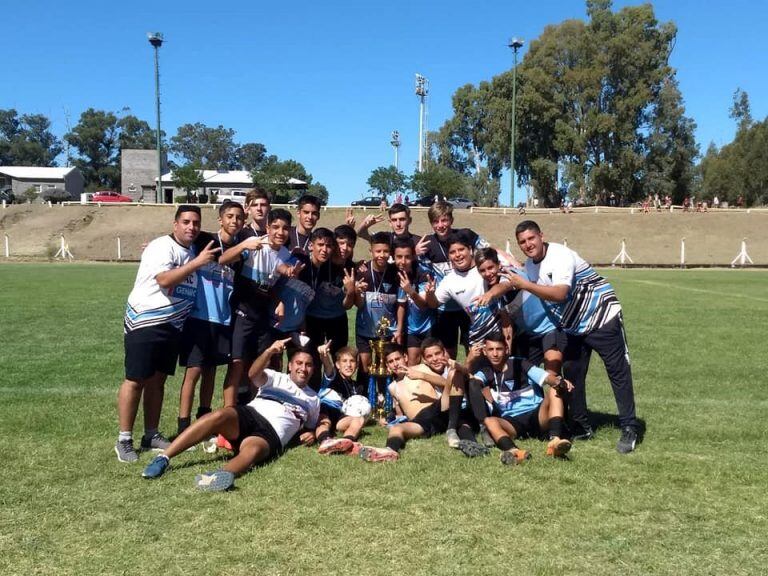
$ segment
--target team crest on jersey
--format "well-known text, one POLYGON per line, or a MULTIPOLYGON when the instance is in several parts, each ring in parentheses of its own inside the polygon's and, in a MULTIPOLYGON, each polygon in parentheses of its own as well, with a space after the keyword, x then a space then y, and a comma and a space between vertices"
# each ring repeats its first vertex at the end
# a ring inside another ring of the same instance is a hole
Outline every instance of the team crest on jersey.
POLYGON ((383 282, 382 285, 382 289, 383 287, 384 291, 388 291, 391 289, 392 285, 391 283, 383 282))

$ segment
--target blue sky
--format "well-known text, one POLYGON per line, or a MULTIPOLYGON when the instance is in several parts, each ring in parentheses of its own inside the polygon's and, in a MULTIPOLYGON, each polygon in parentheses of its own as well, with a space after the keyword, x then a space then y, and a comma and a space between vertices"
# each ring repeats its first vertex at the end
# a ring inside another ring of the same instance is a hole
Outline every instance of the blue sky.
MULTIPOLYGON (((506 44, 509 37, 518 36, 528 41, 539 36, 545 26, 571 18, 585 18, 585 3, 580 0, 550 0, 545 2, 441 0, 319 1, 135 2, 46 1, 13 2, 3 8, 4 86, 0 93, 0 108, 15 108, 21 113, 43 113, 49 117, 58 136, 66 131, 66 115, 73 126, 87 107, 117 111, 125 107, 154 126, 154 60, 145 32, 160 30, 167 40, 161 50, 162 125, 171 136, 180 124, 197 122, 234 128, 238 142, 261 142, 278 157, 298 159, 331 192, 331 204, 345 203, 367 193, 366 180, 374 167, 394 163, 389 133, 396 129, 401 133, 400 168, 410 174, 415 166, 418 146, 418 101, 414 93, 414 74, 418 72, 430 79, 429 127, 436 130, 451 114, 451 95, 461 85, 485 80, 511 67, 512 55, 506 44)), ((765 30, 768 3, 747 1, 665 0, 654 3, 657 19, 674 21, 680 30, 671 63, 676 68, 688 114, 697 122, 697 138, 703 152, 710 141, 723 145, 733 138, 735 127, 727 112, 737 86, 749 92, 754 118, 763 119, 768 113, 765 30)), ((509 177, 505 177, 502 198, 509 198, 509 177)), ((614 9, 638 2, 614 1, 614 9)))

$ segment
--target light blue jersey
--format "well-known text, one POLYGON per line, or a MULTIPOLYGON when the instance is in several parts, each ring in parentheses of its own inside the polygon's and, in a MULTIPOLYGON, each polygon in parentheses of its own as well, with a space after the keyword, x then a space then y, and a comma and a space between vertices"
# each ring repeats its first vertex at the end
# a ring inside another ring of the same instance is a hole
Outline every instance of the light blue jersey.
POLYGON ((546 371, 533 365, 526 359, 514 357, 509 357, 503 371, 494 370, 490 364, 485 364, 473 377, 489 387, 496 407, 504 418, 513 418, 538 409, 544 399, 544 392, 542 387, 548 375, 546 371))

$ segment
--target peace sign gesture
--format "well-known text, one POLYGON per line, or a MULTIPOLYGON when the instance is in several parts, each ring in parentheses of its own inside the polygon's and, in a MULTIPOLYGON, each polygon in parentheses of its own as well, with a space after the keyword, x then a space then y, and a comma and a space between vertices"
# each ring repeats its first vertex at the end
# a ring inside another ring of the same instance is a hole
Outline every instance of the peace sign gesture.
POLYGON ((221 250, 221 248, 212 248, 215 241, 211 240, 203 250, 197 255, 195 259, 201 266, 210 262, 214 260, 216 256, 221 250))
POLYGON ((383 213, 378 214, 374 214, 366 216, 361 226, 363 229, 367 229, 376 224, 380 222, 385 218, 383 213))
POLYGON ((319 356, 323 359, 329 358, 332 340, 325 340, 325 343, 317 348, 319 356))
POLYGON ((348 269, 344 268, 344 274, 343 283, 344 289, 347 294, 352 294, 355 290, 355 272, 354 268, 348 269))
POLYGON ((355 224, 355 218, 353 209, 349 206, 346 210, 345 215, 345 223, 350 226, 354 228, 355 224))
POLYGON ((421 256, 427 252, 428 248, 429 241, 426 235, 422 236, 416 245, 414 251, 417 256, 421 256))
POLYGON ((405 293, 409 295, 413 290, 409 277, 405 271, 399 270, 398 273, 401 288, 405 293))
POLYGON ((434 293, 436 288, 436 284, 434 279, 431 275, 427 275, 427 281, 425 284, 425 292, 428 293, 434 293))

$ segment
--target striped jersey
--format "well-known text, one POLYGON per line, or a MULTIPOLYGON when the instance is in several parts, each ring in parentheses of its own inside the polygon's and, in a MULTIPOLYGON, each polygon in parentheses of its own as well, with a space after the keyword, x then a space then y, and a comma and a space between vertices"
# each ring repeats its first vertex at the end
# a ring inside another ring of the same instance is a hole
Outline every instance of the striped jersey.
POLYGON ((542 387, 547 377, 548 373, 525 359, 516 357, 509 357, 502 371, 497 371, 487 362, 472 376, 490 389, 494 404, 503 417, 513 418, 537 409, 544 400, 544 392, 542 387))
POLYGON ((562 245, 554 243, 546 243, 546 255, 539 263, 534 263, 530 258, 526 261, 525 269, 530 280, 544 286, 568 285, 569 289, 566 302, 553 302, 542 300, 546 312, 555 325, 567 333, 577 335, 585 335, 604 326, 621 312, 621 306, 612 286, 574 251, 562 245))
MULTIPOLYGON (((537 336, 541 336, 555 330, 555 326, 550 319, 541 299, 528 291, 520 290, 515 293, 511 292, 506 294, 512 296, 511 300, 505 307, 514 323, 516 333, 525 333, 537 336)), ((525 270, 510 268, 508 270, 528 280, 525 270)))
POLYGON ((198 277, 195 272, 189 275, 179 284, 168 290, 162 289, 157 282, 156 276, 162 273, 185 265, 195 257, 195 251, 178 243, 171 234, 151 241, 143 251, 134 286, 128 298, 124 321, 125 333, 141 328, 168 323, 180 330, 195 304, 198 277))

